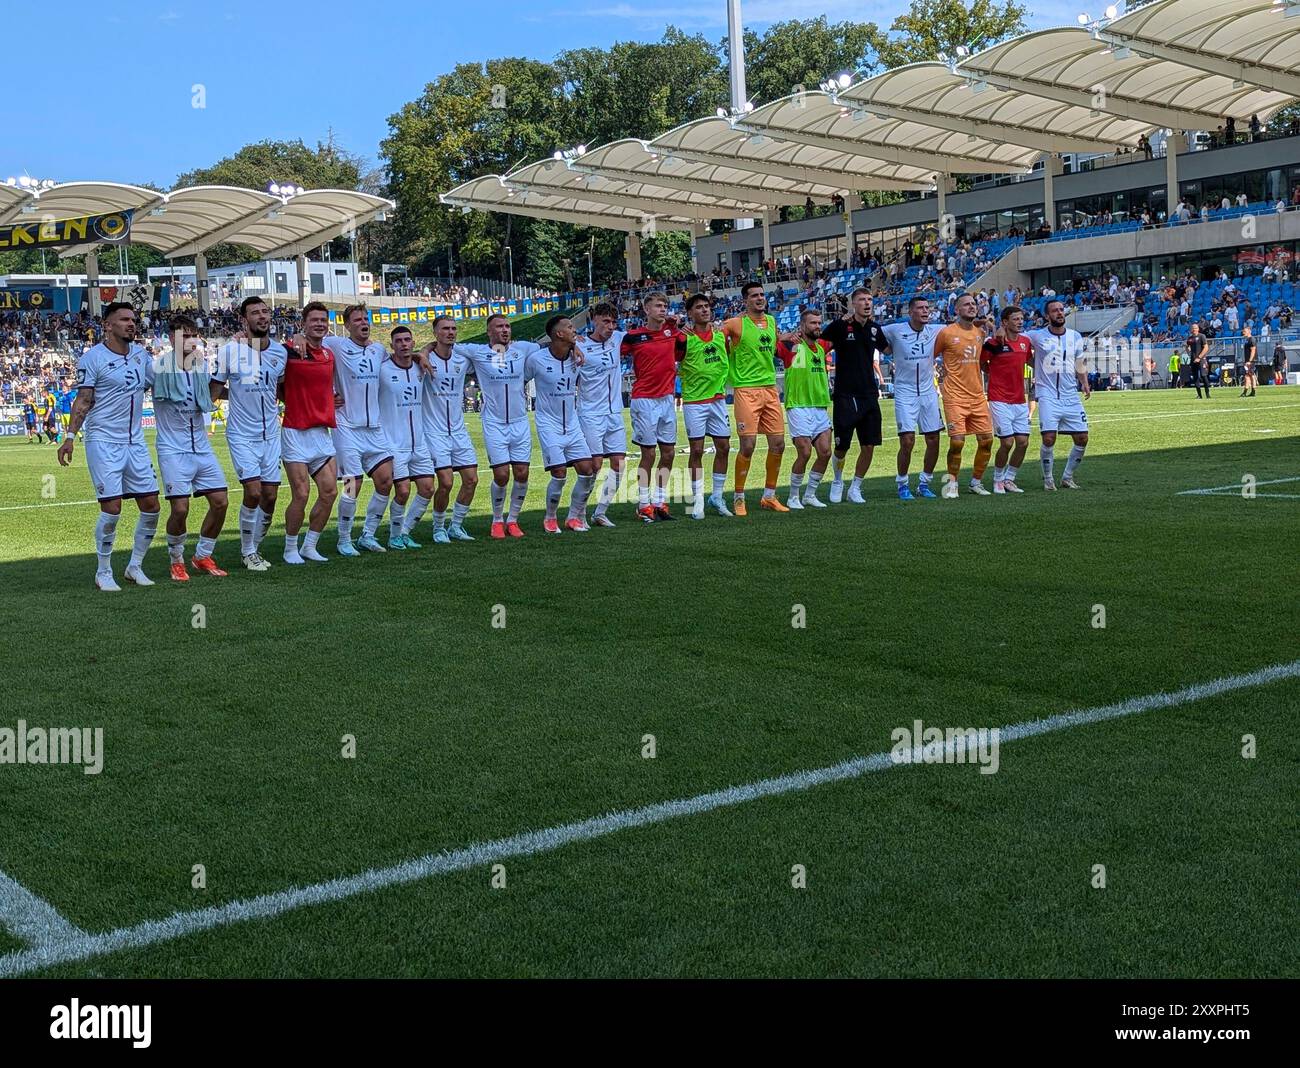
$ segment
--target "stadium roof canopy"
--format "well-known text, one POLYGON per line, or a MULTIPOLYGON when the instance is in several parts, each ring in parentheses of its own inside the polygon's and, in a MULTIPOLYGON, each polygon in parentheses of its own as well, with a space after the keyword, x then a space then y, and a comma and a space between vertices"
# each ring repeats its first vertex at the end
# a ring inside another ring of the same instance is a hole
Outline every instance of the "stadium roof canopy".
POLYGON ((499 175, 489 175, 467 182, 442 195, 441 201, 451 207, 502 212, 536 218, 627 231, 644 231, 651 219, 658 230, 690 230, 695 219, 678 215, 656 215, 653 211, 601 202, 587 197, 585 191, 577 188, 553 192, 533 187, 512 188, 499 175))
POLYGON ((1084 105, 1065 103, 1026 93, 990 91, 987 83, 976 83, 940 62, 909 64, 859 82, 836 94, 839 102, 854 111, 864 111, 884 119, 907 120, 940 130, 985 139, 980 143, 1002 142, 1041 152, 1095 152, 1112 150, 1119 144, 1133 142, 1151 127, 1105 111, 1098 111, 1084 105))
POLYGON ((1109 151, 1159 129, 1212 131, 1230 116, 1243 124, 1256 114, 1263 120, 1300 96, 1300 17, 1300 0, 1155 0, 1122 16, 1026 34, 975 54, 904 66, 863 80, 793 94, 775 101, 685 123, 646 142, 627 140, 523 167, 495 181, 517 194, 470 201, 463 185, 442 198, 449 204, 534 215, 541 204, 534 197, 558 185, 566 191, 565 204, 547 203, 570 222, 627 229, 625 211, 640 217, 702 221, 730 214, 759 214, 762 208, 858 190, 934 188, 942 175, 1028 172, 1045 154, 1109 151))
MULTIPOLYGON (((112 182, 71 182, 36 191, 10 185, 0 185, 0 223, 32 222, 130 210, 134 211, 130 241, 155 248, 168 257, 195 255, 219 243, 230 242, 250 246, 267 258, 294 256, 345 233, 393 208, 392 200, 350 190, 309 190, 289 198, 255 190, 225 186, 193 186, 165 192, 112 182)), ((66 256, 90 250, 95 244, 64 250, 66 256)))
POLYGON ((859 189, 922 190, 933 187, 933 167, 904 166, 848 152, 742 132, 727 118, 710 117, 686 122, 647 142, 648 148, 672 166, 674 161, 688 161, 750 171, 762 177, 784 181, 802 197, 820 198, 859 189))

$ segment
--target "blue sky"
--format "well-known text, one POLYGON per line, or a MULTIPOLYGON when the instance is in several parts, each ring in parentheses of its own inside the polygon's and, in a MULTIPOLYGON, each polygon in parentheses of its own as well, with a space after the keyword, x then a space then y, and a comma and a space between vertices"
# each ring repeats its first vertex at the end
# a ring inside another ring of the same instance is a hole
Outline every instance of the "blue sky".
MULTIPOLYGON (((128 5, 59 0, 55 18, 44 5, 27 3, 11 7, 6 16, 6 40, 30 43, 41 60, 17 62, 14 51, 0 70, 0 89, 9 104, 9 133, 0 152, 0 179, 25 172, 37 178, 148 181, 169 188, 179 173, 229 155, 247 142, 264 139, 323 140, 331 126, 340 144, 375 161, 391 114, 454 64, 512 54, 545 59, 566 48, 659 38, 668 23, 718 39, 725 34, 726 1, 522 0, 380 4, 319 0, 300 5, 224 0, 144 0, 128 5), (205 87, 205 108, 192 107, 195 84, 205 87), (308 72, 306 86, 290 81, 298 72, 308 72)), ((815 15, 889 23, 906 0, 744 0, 746 25, 815 15)), ((1031 27, 1067 24, 1086 6, 1051 0, 1029 4, 1031 27)))

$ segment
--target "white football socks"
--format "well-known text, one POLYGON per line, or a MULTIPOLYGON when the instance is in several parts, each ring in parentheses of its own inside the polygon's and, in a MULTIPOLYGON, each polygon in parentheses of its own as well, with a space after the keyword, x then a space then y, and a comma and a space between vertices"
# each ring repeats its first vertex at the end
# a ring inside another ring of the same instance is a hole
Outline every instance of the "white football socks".
POLYGON ((258 517, 261 512, 259 505, 251 508, 241 504, 239 512, 239 523, 241 550, 241 556, 249 556, 256 552, 258 517))
POLYGON ((528 486, 527 480, 521 481, 516 478, 512 483, 510 499, 510 507, 507 517, 507 522, 517 522, 518 517, 526 498, 528 486))
POLYGON ((183 562, 184 556, 184 548, 187 537, 185 533, 177 534, 166 533, 166 542, 170 560, 173 563, 179 563, 183 562))
POLYGON ((111 555, 114 545, 119 516, 106 513, 101 511, 95 527, 95 550, 97 558, 97 572, 111 575, 111 555))
POLYGON ((269 528, 272 518, 272 512, 265 511, 259 506, 257 509, 254 550, 256 550, 265 536, 269 528))
POLYGON ((1070 450, 1064 471, 1063 478, 1071 478, 1083 458, 1085 450, 1085 446, 1075 445, 1070 450))
POLYGON ((363 523, 363 537, 373 537, 377 531, 390 502, 389 496, 382 496, 376 492, 371 495, 368 502, 363 523))
POLYGON ((567 480, 553 475, 550 479, 546 493, 546 517, 551 520, 556 518, 561 497, 567 480))
POLYGON ((1053 480, 1054 452, 1053 447, 1044 445, 1040 445, 1040 460, 1044 481, 1053 480))
POLYGON ((507 494, 507 487, 494 481, 490 484, 490 493, 493 521, 502 522, 504 505, 507 494))
POLYGON ((142 565, 143 560, 156 531, 159 519, 159 512, 140 512, 134 531, 133 548, 129 563, 129 567, 137 567, 142 565))
POLYGON ((614 500, 621 482, 621 471, 610 468, 606 470, 599 494, 595 510, 595 515, 604 515, 610 503, 614 500))
POLYGON ((573 519, 584 519, 588 502, 595 483, 596 475, 578 475, 575 486, 571 495, 568 518, 573 519))
POLYGON ((390 540, 395 540, 403 535, 404 529, 404 521, 407 504, 398 501, 394 494, 389 509, 389 520, 390 540))
POLYGON ((357 499, 344 492, 338 495, 338 536, 340 542, 347 543, 352 542, 352 531, 357 505, 357 499))
POLYGON ((401 532, 406 534, 415 529, 430 505, 431 499, 417 493, 406 511, 401 532))
POLYGON ((195 557, 200 558, 210 558, 215 550, 216 539, 200 535, 196 546, 195 557))

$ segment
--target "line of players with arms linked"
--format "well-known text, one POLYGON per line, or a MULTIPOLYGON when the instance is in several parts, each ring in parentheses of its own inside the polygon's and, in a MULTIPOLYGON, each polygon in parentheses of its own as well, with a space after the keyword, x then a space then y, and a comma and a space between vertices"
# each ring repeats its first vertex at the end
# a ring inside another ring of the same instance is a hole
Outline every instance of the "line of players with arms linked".
POLYGON ((136 314, 128 303, 111 304, 103 314, 104 338, 77 361, 77 394, 59 463, 72 463, 76 432, 84 430, 86 461, 101 509, 95 525, 96 587, 116 592, 111 560, 124 497, 136 499, 139 510, 126 579, 151 586, 142 566, 160 516, 160 487, 142 431, 143 394, 152 391, 171 578, 188 582, 190 570, 225 576, 212 556, 228 510, 226 478, 206 433, 207 417, 217 399, 228 399, 226 440, 242 493, 238 522, 243 567, 258 572, 271 568, 259 549, 275 514, 282 469, 292 492, 284 517, 284 563, 327 560, 318 542, 337 506, 338 553, 386 552, 378 531, 388 515, 387 549, 419 549, 413 535, 430 507, 434 542, 473 541, 464 526, 478 485, 478 455, 462 414, 465 378, 473 373, 482 393, 482 439, 491 473, 492 539, 523 538, 519 518, 528 488, 533 439, 525 383, 534 382, 536 435, 549 477, 542 528, 548 535, 615 526, 610 517, 629 453, 622 395, 622 363, 629 358, 635 376, 629 405, 633 444, 639 449, 636 516, 647 524, 674 520, 667 491, 677 443, 677 379, 688 443, 689 518, 746 516, 749 469, 760 434, 768 444, 760 507, 776 512, 825 507, 818 486, 831 466, 830 501, 863 504, 862 481, 881 442, 880 356, 892 356, 899 447, 896 484, 899 498, 931 497, 942 428, 950 435, 941 496, 957 498, 965 439, 977 438, 969 492, 989 495, 982 481, 997 436, 993 494, 1020 493, 1016 478, 1030 439, 1025 366, 1031 362, 1039 411, 1043 486, 1052 491, 1056 433, 1073 438, 1061 485, 1072 489, 1087 440, 1082 336, 1066 327, 1063 303, 1047 305, 1048 328, 1025 333, 1022 310, 1006 308, 996 329, 979 320, 975 298, 959 297, 952 325, 935 323, 926 298, 913 298, 906 322, 882 326, 871 320, 869 291, 855 290, 848 315, 825 324, 819 311, 805 309, 796 330, 780 335, 760 284, 743 288, 744 313, 715 327, 710 299, 700 293, 686 299, 684 324, 669 318, 667 296, 653 292, 643 299, 644 324, 622 331, 612 304, 593 306, 589 334, 579 335, 570 318, 556 315, 547 323, 545 344, 514 339, 504 315, 487 321, 487 343, 459 343, 454 319, 436 319, 433 342, 417 350, 409 327, 394 328, 390 351, 373 339, 364 306, 344 310, 345 336, 331 335, 328 308, 317 302, 304 307, 302 332, 282 344, 269 336, 271 310, 258 296, 240 305, 241 332, 214 354, 206 353, 193 320, 174 316, 172 350, 155 359, 136 341, 136 314), (198 496, 208 501, 193 558, 185 562, 189 501, 198 496), (796 452, 785 502, 776 495, 788 423, 796 452), (360 489, 366 476, 373 482, 358 541, 352 541, 360 489), (734 419, 739 441, 729 508, 725 495, 734 419), (908 474, 918 432, 925 442, 916 493, 908 474), (577 474, 562 527, 558 516, 570 466, 577 474), (714 445, 710 492, 705 492, 703 464, 707 441, 714 445), (855 437, 860 449, 850 478, 843 469, 855 437), (784 399, 777 391, 776 360, 784 365, 784 399), (833 352, 836 391, 829 390, 828 366, 833 352))

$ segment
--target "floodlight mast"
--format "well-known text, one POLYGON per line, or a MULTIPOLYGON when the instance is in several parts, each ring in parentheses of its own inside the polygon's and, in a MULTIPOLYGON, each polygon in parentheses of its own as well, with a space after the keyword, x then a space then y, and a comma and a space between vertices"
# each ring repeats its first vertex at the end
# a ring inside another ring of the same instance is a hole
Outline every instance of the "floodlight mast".
MULTIPOLYGON (((730 102, 733 115, 743 113, 746 108, 747 98, 743 41, 743 29, 740 0, 727 0, 729 41, 728 48, 729 60, 730 102)), ((734 219, 734 228, 737 230, 753 228, 753 219, 746 217, 734 219)))

